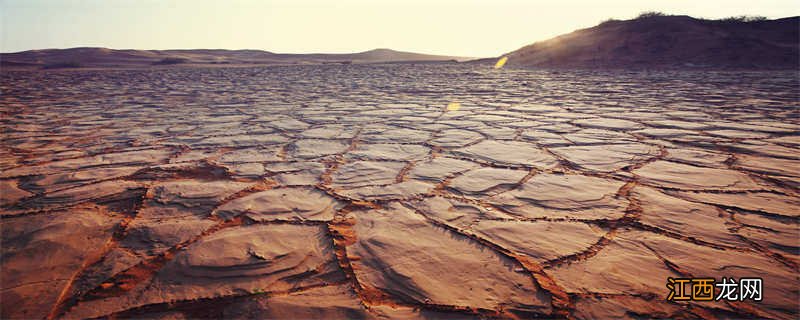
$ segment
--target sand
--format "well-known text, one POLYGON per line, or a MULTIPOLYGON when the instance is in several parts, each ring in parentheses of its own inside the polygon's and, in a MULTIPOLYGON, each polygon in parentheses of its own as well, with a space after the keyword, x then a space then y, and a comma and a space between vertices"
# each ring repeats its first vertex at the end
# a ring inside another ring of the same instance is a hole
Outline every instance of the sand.
POLYGON ((800 128, 796 74, 777 72, 664 72, 495 70, 473 65, 353 65, 130 70, 6 71, 1 74, 0 207, 2 318, 261 318, 370 319, 445 318, 753 318, 796 319, 800 313, 798 267, 800 255, 800 128), (764 279, 764 301, 667 302, 667 277, 760 277, 764 279))

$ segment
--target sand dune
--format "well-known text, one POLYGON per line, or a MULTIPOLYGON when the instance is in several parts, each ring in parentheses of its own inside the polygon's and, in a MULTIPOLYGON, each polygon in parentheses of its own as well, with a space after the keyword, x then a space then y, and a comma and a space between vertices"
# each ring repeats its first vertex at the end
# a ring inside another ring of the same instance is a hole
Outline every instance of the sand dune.
POLYGON ((757 68, 797 69, 800 64, 800 17, 748 22, 740 21, 705 20, 684 16, 656 16, 622 21, 607 21, 597 26, 581 30, 529 45, 507 54, 510 65, 534 67, 583 68, 642 68, 646 67, 673 68, 757 68))

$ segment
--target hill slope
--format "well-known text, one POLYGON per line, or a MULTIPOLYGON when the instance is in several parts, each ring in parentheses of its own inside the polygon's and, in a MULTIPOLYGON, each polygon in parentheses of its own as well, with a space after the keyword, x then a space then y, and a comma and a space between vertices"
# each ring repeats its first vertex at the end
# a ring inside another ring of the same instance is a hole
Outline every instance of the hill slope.
POLYGON ((679 67, 750 68, 797 68, 800 63, 800 17, 747 22, 743 21, 709 20, 697 19, 687 16, 656 16, 623 21, 608 21, 594 27, 580 30, 526 46, 508 54, 510 65, 536 67, 579 68, 679 67))
POLYGON ((281 54, 258 50, 231 50, 209 49, 173 50, 119 50, 103 48, 83 47, 79 48, 35 50, 0 54, 0 62, 5 66, 75 66, 96 67, 141 66, 159 64, 284 64, 307 63, 371 63, 413 61, 437 61, 464 60, 467 58, 460 57, 433 55, 396 51, 388 49, 377 49, 364 52, 347 54, 281 54))

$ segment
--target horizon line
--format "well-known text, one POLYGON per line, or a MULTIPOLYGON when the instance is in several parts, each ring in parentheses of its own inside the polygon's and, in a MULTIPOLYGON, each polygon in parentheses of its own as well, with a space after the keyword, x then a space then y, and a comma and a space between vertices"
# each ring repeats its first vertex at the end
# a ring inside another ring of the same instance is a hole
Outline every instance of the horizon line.
MULTIPOLYGON (((438 53, 431 53, 419 51, 387 48, 385 47, 379 47, 361 51, 336 51, 326 52, 322 51, 300 52, 277 52, 266 49, 242 48, 212 48, 208 47, 198 48, 179 48, 157 49, 123 48, 114 48, 102 46, 84 45, 77 45, 79 46, 65 47, 33 48, 18 51, 8 52, 0 51, 0 54, 11 54, 22 53, 30 51, 57 50, 63 50, 84 48, 91 49, 126 50, 151 51, 194 50, 216 50, 239 51, 260 51, 275 54, 309 55, 318 54, 356 54, 379 50, 389 50, 397 52, 453 57, 458 58, 463 58, 478 59, 500 57, 510 52, 504 52, 496 55, 488 56, 479 56, 457 55, 438 53)), ((725 21, 726 18, 720 18, 716 19, 690 16, 686 14, 671 14, 658 11, 646 11, 641 13, 643 14, 652 12, 660 14, 664 17, 687 17, 698 20, 705 21, 725 21)), ((603 21, 596 25, 580 28, 545 39, 535 40, 526 44, 519 45, 518 48, 522 48, 526 46, 581 30, 593 28, 601 25, 603 21)), ((776 18, 763 17, 768 21, 772 21, 785 19, 800 18, 800 15, 792 15, 776 18)), ((604 21, 633 21, 641 18, 635 17, 630 19, 623 19, 609 18, 604 21)), ((760 17, 756 15, 745 15, 733 16, 730 18, 741 17, 760 17)))
POLYGON ((489 58, 491 57, 468 56, 422 52, 382 47, 370 49, 362 51, 332 52, 321 52, 317 51, 309 52, 276 52, 265 49, 243 48, 212 48, 208 47, 202 48, 180 48, 158 49, 123 48, 115 48, 102 46, 80 45, 72 47, 60 47, 36 48, 10 52, 4 52, 0 51, 0 54, 11 54, 22 53, 32 51, 58 50, 81 49, 104 49, 121 51, 125 50, 142 51, 173 51, 184 50, 188 51, 195 50, 215 50, 238 51, 259 51, 274 54, 310 55, 319 54, 351 54, 366 53, 371 51, 386 50, 403 53, 409 53, 427 55, 443 56, 461 58, 489 58))

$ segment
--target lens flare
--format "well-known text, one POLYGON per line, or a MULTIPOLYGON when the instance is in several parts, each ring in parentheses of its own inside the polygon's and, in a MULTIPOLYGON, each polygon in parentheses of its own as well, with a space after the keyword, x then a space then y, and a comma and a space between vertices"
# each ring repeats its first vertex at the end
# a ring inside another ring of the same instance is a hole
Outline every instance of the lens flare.
POLYGON ((503 67, 506 63, 508 59, 508 58, 504 56, 505 57, 500 58, 496 63, 494 67, 494 69, 499 69, 503 67))

